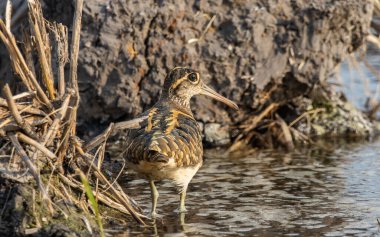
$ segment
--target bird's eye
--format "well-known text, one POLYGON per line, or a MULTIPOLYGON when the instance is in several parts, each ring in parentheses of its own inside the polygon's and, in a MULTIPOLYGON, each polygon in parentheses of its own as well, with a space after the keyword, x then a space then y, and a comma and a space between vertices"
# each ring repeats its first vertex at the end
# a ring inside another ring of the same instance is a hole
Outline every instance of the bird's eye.
POLYGON ((192 83, 196 83, 198 80, 198 78, 196 74, 194 73, 192 73, 188 75, 188 80, 192 82, 192 83))

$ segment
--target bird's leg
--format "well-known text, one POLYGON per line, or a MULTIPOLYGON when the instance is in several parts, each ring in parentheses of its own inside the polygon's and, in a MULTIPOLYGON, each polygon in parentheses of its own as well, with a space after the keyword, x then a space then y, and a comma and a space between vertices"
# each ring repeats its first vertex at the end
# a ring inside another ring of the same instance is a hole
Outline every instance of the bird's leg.
POLYGON ((185 202, 186 196, 187 186, 185 186, 184 188, 183 186, 182 192, 180 194, 180 201, 179 212, 182 213, 186 212, 187 210, 185 206, 185 202))
POLYGON ((154 183, 154 181, 149 181, 150 183, 151 194, 152 202, 152 206, 151 215, 152 217, 156 217, 156 210, 157 202, 159 195, 159 194, 156 187, 154 183))

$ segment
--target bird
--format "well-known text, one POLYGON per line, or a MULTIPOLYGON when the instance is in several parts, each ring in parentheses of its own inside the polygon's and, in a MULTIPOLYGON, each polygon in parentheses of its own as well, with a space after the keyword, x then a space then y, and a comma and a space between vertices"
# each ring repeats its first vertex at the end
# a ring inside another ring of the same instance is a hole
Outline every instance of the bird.
POLYGON ((180 196, 180 202, 178 212, 186 212, 185 201, 187 189, 188 185, 203 163, 203 157, 202 134, 198 123, 195 119, 190 107, 190 101, 192 97, 199 94, 208 96, 220 101, 232 108, 238 110, 238 106, 232 101, 224 97, 205 84, 201 78, 199 72, 187 67, 174 67, 167 75, 165 79, 161 95, 155 105, 138 116, 135 120, 138 125, 126 130, 126 132, 123 136, 123 157, 128 167, 136 172, 141 177, 149 181, 151 194, 152 203, 151 216, 156 218, 156 210, 159 194, 155 185, 155 181, 168 180, 173 182, 180 196))

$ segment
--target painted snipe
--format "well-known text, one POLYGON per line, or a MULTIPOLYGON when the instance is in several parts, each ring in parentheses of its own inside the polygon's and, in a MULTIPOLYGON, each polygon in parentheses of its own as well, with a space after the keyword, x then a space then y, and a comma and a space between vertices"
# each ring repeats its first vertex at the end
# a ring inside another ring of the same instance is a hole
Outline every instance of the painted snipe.
POLYGON ((154 106, 139 117, 139 124, 138 128, 128 130, 125 138, 124 155, 128 165, 141 176, 149 181, 150 185, 152 201, 152 209, 151 213, 153 217, 156 215, 156 207, 159 194, 155 186, 155 181, 166 179, 173 181, 177 188, 180 194, 180 201, 179 212, 186 212, 185 201, 186 191, 189 183, 202 164, 202 159, 203 151, 201 133, 198 123, 194 118, 190 106, 190 100, 194 95, 201 94, 212 97, 235 109, 239 109, 235 103, 219 94, 204 84, 200 77, 199 73, 189 68, 177 67, 170 71, 165 80, 162 93, 160 98, 154 106))

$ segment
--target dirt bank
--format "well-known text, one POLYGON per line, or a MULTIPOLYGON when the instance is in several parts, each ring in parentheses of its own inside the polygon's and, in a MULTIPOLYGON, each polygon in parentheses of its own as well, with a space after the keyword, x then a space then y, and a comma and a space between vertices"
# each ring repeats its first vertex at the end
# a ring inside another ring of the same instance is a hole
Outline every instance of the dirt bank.
MULTIPOLYGON (((106 3, 100 0, 85 1, 83 15, 78 74, 81 100, 78 112, 80 137, 92 136, 111 122, 133 118, 157 101, 165 75, 174 66, 188 66, 199 70, 207 82, 221 93, 237 102, 242 110, 238 112, 232 111, 220 104, 203 97, 194 98, 194 114, 201 123, 205 136, 206 145, 227 145, 233 140, 239 145, 250 142, 258 146, 271 147, 280 145, 293 149, 295 140, 307 141, 308 136, 353 134, 361 136, 371 134, 373 125, 364 115, 345 103, 340 96, 332 91, 327 81, 338 64, 348 55, 360 47, 369 31, 373 7, 371 1, 334 1, 311 4, 307 1, 246 1, 113 1, 106 3), (305 120, 308 115, 316 115, 305 120)), ((21 184, 0 178, 0 204, 6 225, 1 225, 0 232, 22 235, 29 230, 37 234, 55 233, 66 236, 66 227, 52 221, 47 229, 38 229, 46 223, 36 223, 44 213, 44 202, 34 198, 35 185, 26 182, 21 184)), ((72 25, 73 11, 72 0, 45 0, 43 8, 48 19, 72 25)), ((7 52, 0 48, 0 71, 3 78, 0 82, 0 88, 6 82, 15 82, 13 73, 10 69, 7 52)), ((13 32, 19 32, 26 16, 22 11, 23 1, 14 1, 15 13, 13 32)), ((82 223, 70 228, 79 232, 88 232, 82 219, 78 218, 68 223, 82 223)), ((61 151, 62 158, 71 159, 66 153, 61 151)), ((0 5, 0 11, 4 12, 4 0, 0 5)), ((35 67, 39 75, 40 66, 35 62, 35 67)), ((12 88, 16 93, 18 84, 14 83, 12 88)), ((1 137, 0 146, 8 142, 1 137)), ((81 148, 71 140, 69 144, 81 148)), ((63 210, 66 206, 56 206, 63 210)))
MULTIPOLYGON (((110 122, 132 118, 154 104, 159 95, 164 78, 169 69, 179 65, 192 67, 200 71, 203 78, 212 86, 224 95, 239 103, 241 111, 237 113, 226 108, 222 105, 203 97, 194 98, 193 108, 196 118, 204 124, 215 123, 220 125, 208 125, 226 130, 224 125, 235 125, 244 122, 251 116, 259 113, 272 103, 289 104, 296 108, 291 116, 285 114, 281 115, 287 123, 302 113, 302 109, 297 111, 299 98, 295 104, 294 98, 301 97, 316 100, 315 95, 320 96, 320 91, 329 90, 326 80, 331 76, 335 67, 348 55, 362 45, 369 30, 373 8, 371 1, 327 1, 323 2, 297 1, 224 1, 113 1, 106 3, 100 0, 85 1, 78 75, 81 90, 80 129, 85 135, 93 135, 110 122)), ((71 0, 59 1, 45 0, 44 10, 47 18, 69 25, 71 24, 73 5, 71 0)), ((216 144, 231 141, 226 137, 222 137, 216 144)))

